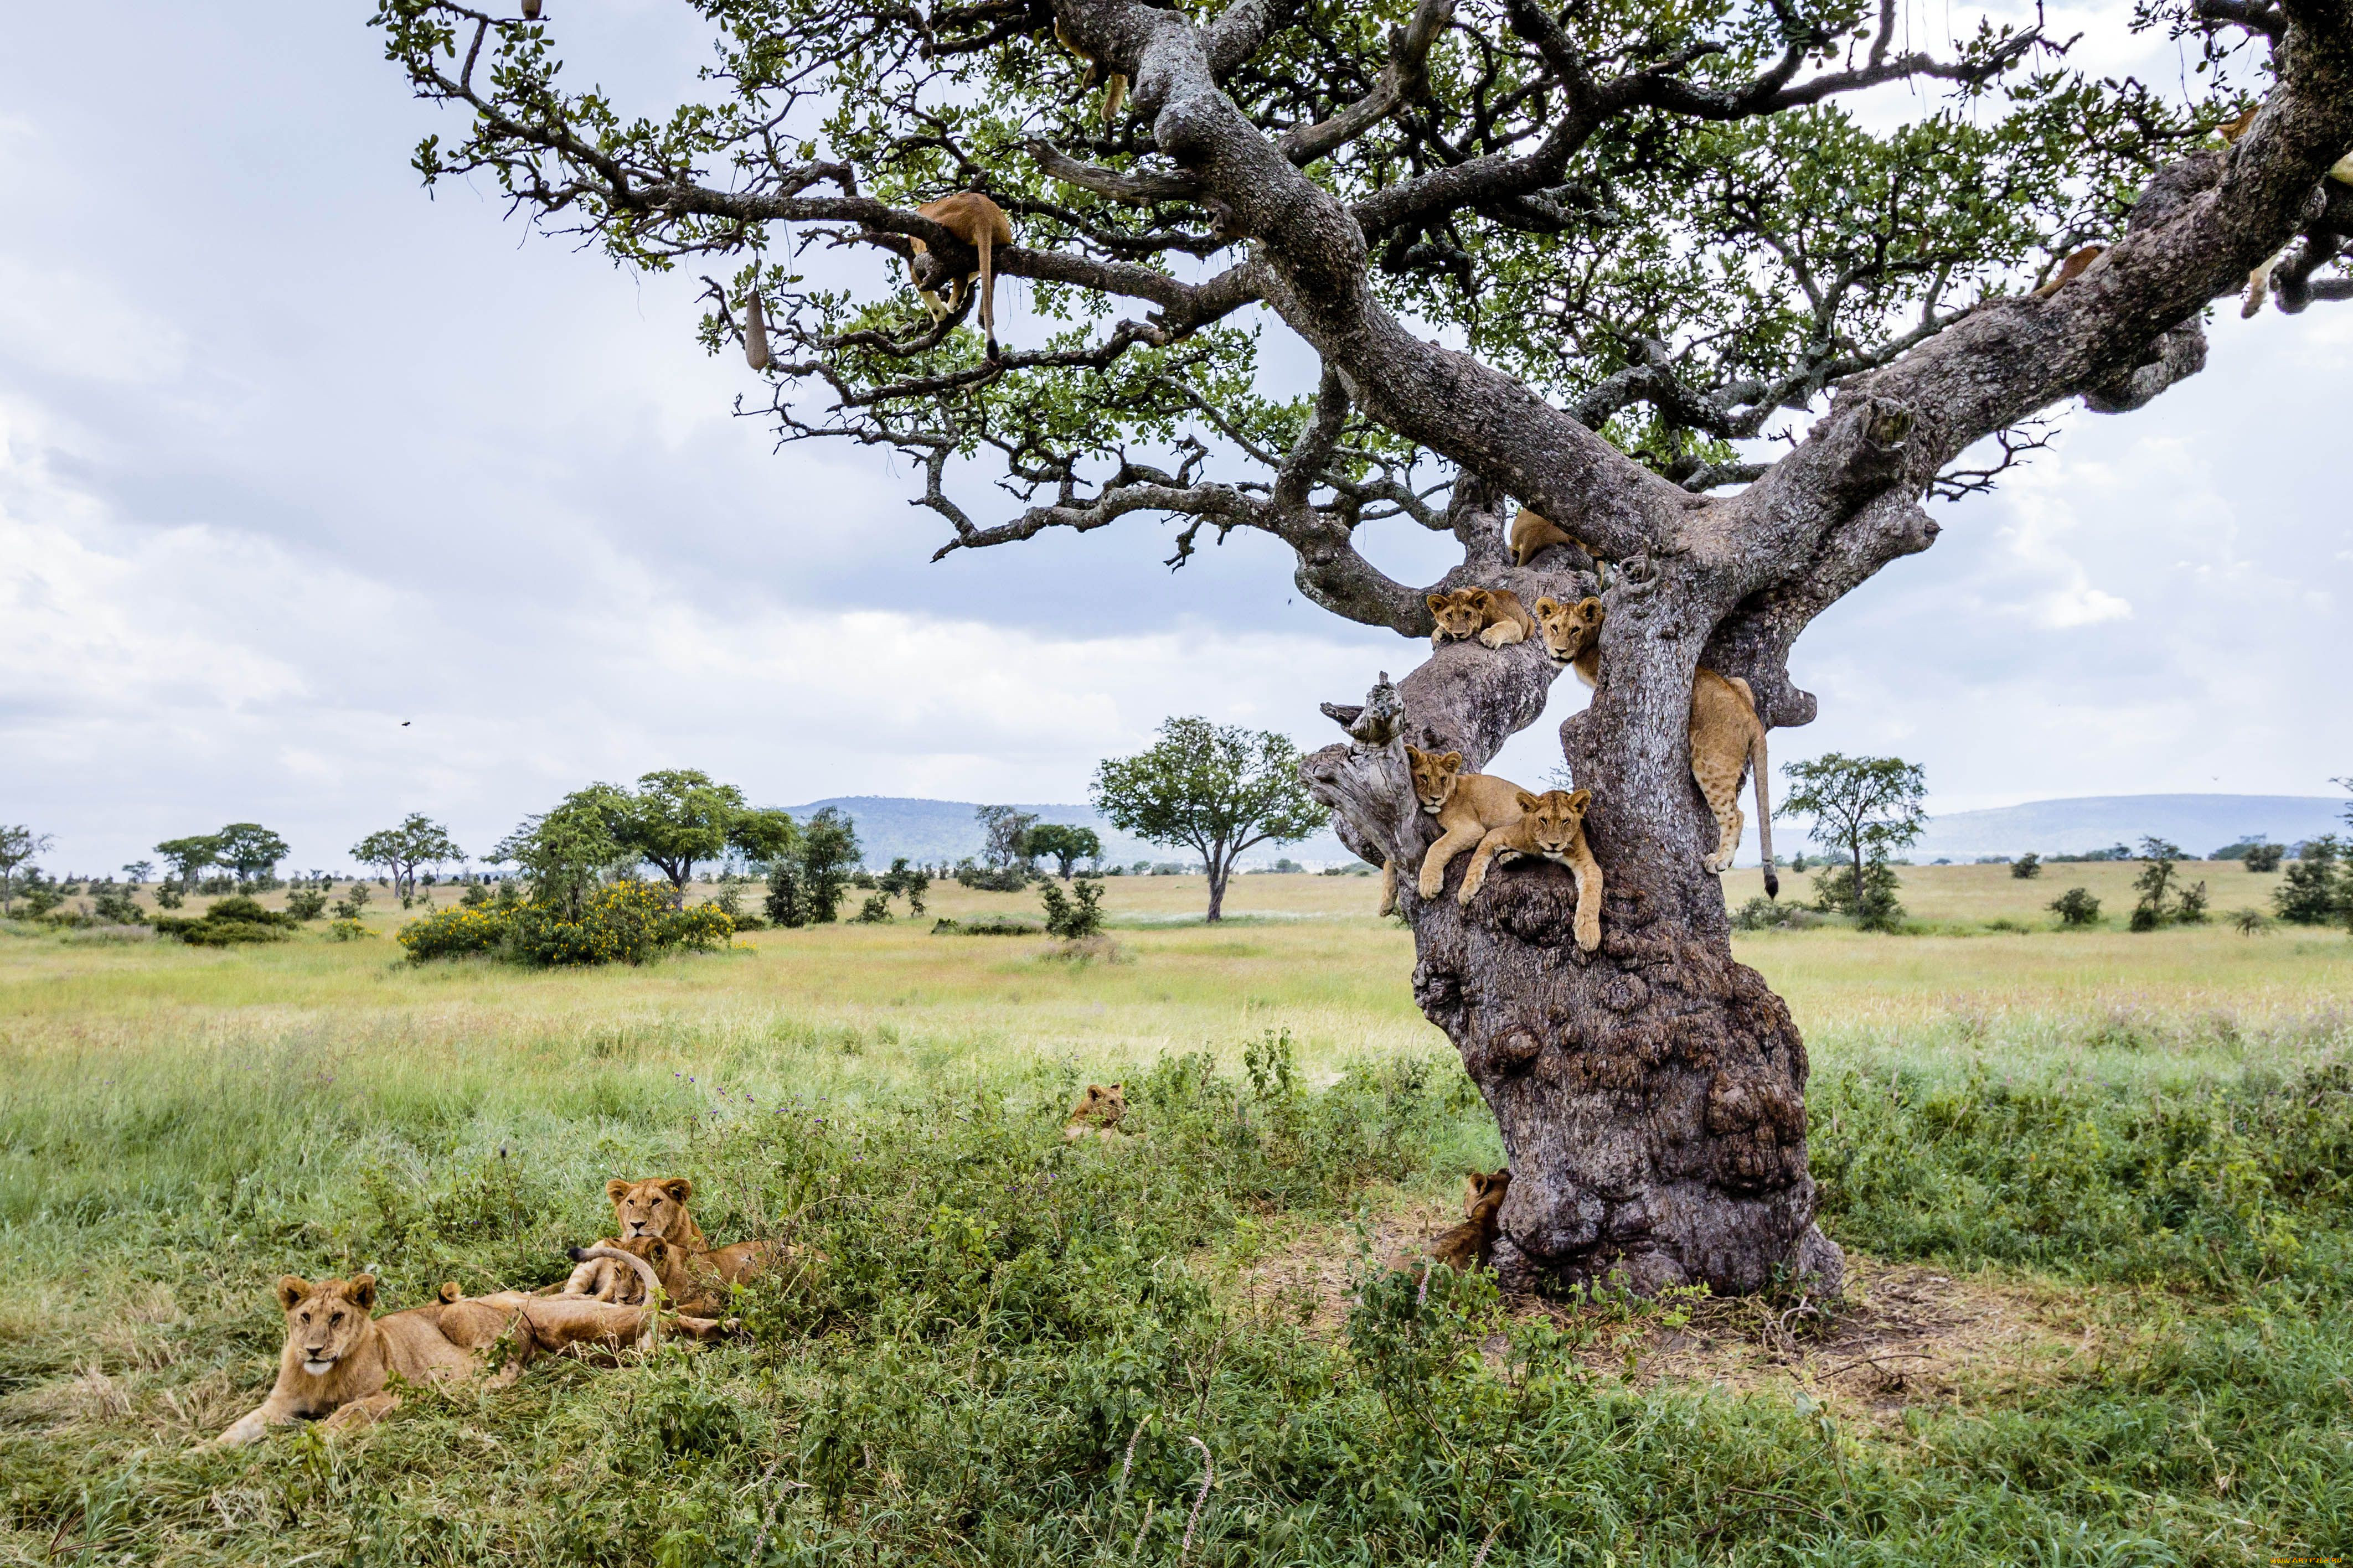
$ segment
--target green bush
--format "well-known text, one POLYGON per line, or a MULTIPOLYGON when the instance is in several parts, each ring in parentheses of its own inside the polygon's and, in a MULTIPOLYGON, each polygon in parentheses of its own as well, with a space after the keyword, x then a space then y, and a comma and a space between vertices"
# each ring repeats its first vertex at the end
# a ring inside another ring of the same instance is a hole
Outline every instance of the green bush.
POLYGON ((2068 927, 2084 927, 2097 923, 2100 918, 2101 904, 2099 900, 2084 888, 2078 887, 2067 890, 2047 907, 2059 915, 2063 925, 2068 927))
POLYGON ((1788 904, 1759 895, 1746 901, 1732 917, 1733 929, 1748 931, 1773 929, 1809 929, 1820 926, 1824 921, 1819 912, 1792 902, 1788 904))
POLYGON ((300 921, 307 922, 322 917, 326 910, 327 900, 325 894, 318 889, 310 888, 299 888, 289 894, 285 911, 300 921))
POLYGON ((1886 858, 1875 855, 1863 862, 1861 890, 1858 897, 1854 867, 1849 861, 1827 865, 1815 879, 1816 903, 1819 910, 1852 915, 1860 929, 1890 932, 1899 930, 1905 911, 1896 897, 1900 879, 1886 858))
POLYGON ((372 938, 375 934, 359 919, 347 917, 335 920, 329 925, 328 933, 332 940, 338 942, 351 942, 372 938))
POLYGON ((2312 925, 2332 924, 2353 910, 2353 875, 2340 868, 2342 847, 2336 835, 2323 835, 2302 845, 2297 859, 2285 868, 2282 886, 2274 891, 2273 899, 2277 918, 2291 923, 2312 925))
POLYGON ((1073 941, 1082 940, 1100 931, 1104 920, 1100 906, 1104 886, 1101 880, 1081 879, 1072 883, 1068 893, 1050 879, 1042 883, 1041 893, 1046 928, 1051 934, 1073 941))
POLYGON ((889 894, 878 891, 872 893, 863 900, 856 919, 858 923, 872 924, 886 923, 892 920, 889 894))
POLYGON ((289 914, 267 910, 252 898, 239 895, 222 899, 201 917, 158 916, 153 923, 159 934, 175 937, 191 945, 224 946, 284 941, 300 922, 289 914))
POLYGON ((2042 868, 2039 853, 2029 852, 2011 863, 2010 873, 2014 879, 2031 879, 2039 877, 2042 868))
POLYGON ((433 960, 480 954, 499 954, 505 950, 512 932, 512 913, 491 906, 469 907, 462 905, 406 923, 396 936, 410 961, 420 963, 433 960))
POLYGON ((126 925, 146 923, 147 915, 128 888, 108 887, 99 889, 93 901, 93 912, 99 920, 111 923, 126 925))
POLYGON ((637 964, 674 949, 705 950, 728 944, 733 923, 723 912, 709 905, 682 910, 672 908, 664 893, 646 883, 623 882, 600 889, 583 899, 578 918, 568 918, 561 909, 534 903, 522 904, 512 915, 512 952, 520 961, 548 965, 588 964, 618 962, 637 964))

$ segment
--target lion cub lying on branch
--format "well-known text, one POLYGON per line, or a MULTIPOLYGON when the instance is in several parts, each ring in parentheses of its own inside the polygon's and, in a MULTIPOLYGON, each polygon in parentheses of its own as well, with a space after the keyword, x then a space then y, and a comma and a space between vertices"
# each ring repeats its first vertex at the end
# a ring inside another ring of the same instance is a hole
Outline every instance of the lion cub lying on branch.
MULTIPOLYGON (((1424 900, 1440 897, 1447 867, 1466 848, 1477 847, 1456 899, 1466 907, 1482 887, 1491 863, 1499 853, 1524 855, 1568 866, 1578 888, 1574 929, 1578 948, 1589 952, 1599 946, 1603 876, 1586 842, 1581 821, 1591 798, 1588 791, 1550 791, 1536 796, 1497 776, 1462 773, 1461 752, 1430 753, 1409 744, 1406 748, 1416 799, 1423 811, 1438 819, 1443 832, 1426 854, 1418 879, 1418 892, 1424 900)), ((1395 868, 1385 867, 1384 912, 1394 906, 1395 868)))
POLYGON ((1433 648, 1455 640, 1475 640, 1493 649, 1521 643, 1536 633, 1537 623, 1514 592, 1472 587, 1426 595, 1426 602, 1437 624, 1432 635, 1433 648))

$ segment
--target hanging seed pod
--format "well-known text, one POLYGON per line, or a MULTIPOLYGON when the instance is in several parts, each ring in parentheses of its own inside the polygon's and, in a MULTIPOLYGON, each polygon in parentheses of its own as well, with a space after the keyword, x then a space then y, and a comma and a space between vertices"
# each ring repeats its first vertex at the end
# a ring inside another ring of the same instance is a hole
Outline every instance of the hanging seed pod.
POLYGON ((536 21, 541 18, 543 8, 543 0, 521 0, 522 15, 526 21, 536 21))
POLYGON ((747 363, 754 372, 765 372, 775 363, 770 350, 760 293, 755 289, 748 297, 745 306, 744 342, 747 363))

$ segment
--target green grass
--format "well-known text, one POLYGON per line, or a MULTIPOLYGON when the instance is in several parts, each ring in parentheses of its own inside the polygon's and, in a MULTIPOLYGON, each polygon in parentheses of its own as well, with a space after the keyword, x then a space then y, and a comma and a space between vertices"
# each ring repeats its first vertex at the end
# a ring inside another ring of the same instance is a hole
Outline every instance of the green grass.
MULTIPOLYGON (((1825 1394, 1805 1363, 1745 1394, 1596 1366, 1592 1326, 1626 1307, 1511 1316, 1482 1284, 1383 1279, 1355 1237, 1499 1155, 1492 1120, 1409 997, 1410 939, 1347 903, 1362 884, 1267 878, 1255 926, 1125 928, 1119 962, 1067 963, 1036 941, 932 938, 913 925, 757 935, 750 951, 617 972, 533 973, 473 963, 416 970, 379 944, 294 943, 235 952, 0 939, 0 1561, 744 1563, 765 1531, 764 1561, 797 1563, 1176 1563, 1208 1447, 1217 1471, 1188 1557, 1194 1564, 1468 1563, 1492 1534, 1490 1563, 2242 1563, 2352 1549, 2353 942, 2325 933, 1870 937, 1837 931, 1759 934, 1739 949, 1792 998, 1813 1051, 1813 1154, 1827 1228, 1861 1255, 2028 1289, 2066 1304, 2087 1353, 1909 1395, 1874 1416, 1825 1394), (750 1341, 608 1369, 542 1363, 507 1393, 427 1393, 375 1434, 330 1445, 300 1431, 234 1455, 196 1448, 267 1387, 280 1331, 269 1280, 379 1266, 393 1306, 424 1300, 442 1279, 524 1285, 557 1276, 563 1246, 601 1234, 606 1176, 688 1173, 712 1235, 789 1227, 831 1260, 815 1289, 749 1300, 750 1341), (1350 1255, 1366 1288, 1337 1325, 1236 1281, 1270 1247, 1310 1234, 1350 1255), (1124 1075, 1148 1137, 1133 1146, 1066 1145, 1058 1125, 1078 1083, 1124 1075)), ((949 912, 1017 907, 971 895, 949 912)))

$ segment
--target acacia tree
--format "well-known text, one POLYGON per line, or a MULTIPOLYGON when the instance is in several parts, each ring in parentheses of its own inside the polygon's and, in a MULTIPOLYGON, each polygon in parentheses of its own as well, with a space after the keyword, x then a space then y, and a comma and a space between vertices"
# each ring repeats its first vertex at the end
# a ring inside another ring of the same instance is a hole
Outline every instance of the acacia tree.
POLYGON ((350 854, 360 864, 379 868, 392 883, 394 892, 405 901, 414 897, 417 870, 424 866, 462 861, 467 858, 444 826, 420 813, 412 813, 396 826, 370 834, 351 847, 350 854))
MULTIPOLYGON (((1586 552, 1613 563, 1596 699, 1561 734, 1608 889, 1599 951, 1574 949, 1567 873, 1526 865, 1497 877, 1470 909, 1404 889, 1419 1005, 1453 1039, 1500 1121, 1514 1174, 1496 1253, 1508 1281, 1622 1268, 1633 1286, 1760 1287, 1785 1267, 1834 1279, 1839 1255, 1811 1226, 1801 1041, 1782 1002, 1731 955, 1721 889, 1701 863, 1715 830, 1688 773, 1687 711, 1696 666, 1746 679, 1768 726, 1806 724, 1817 707, 1787 668, 1792 641, 1828 605, 1937 536, 1923 500, 1985 488, 2056 403, 2136 409, 2203 363, 2202 312, 2285 245, 2274 297, 2287 312, 2353 292, 2329 268, 2353 216, 2353 188, 2326 175, 2353 142, 2353 0, 2141 0, 2141 25, 2174 29, 2206 57, 2194 101, 2070 71, 2057 38, 1981 21, 1946 51, 1912 49, 1894 1, 1386 0, 1339 7, 1275 0, 696 0, 715 52, 695 102, 630 107, 565 79, 564 49, 595 46, 593 10, 528 23, 448 0, 380 0, 375 21, 414 89, 461 113, 417 154, 425 178, 496 179, 523 213, 641 268, 710 268, 705 347, 744 342, 783 439, 837 437, 908 454, 952 552, 1170 519, 1180 564, 1208 531, 1259 530, 1293 551, 1301 592, 1346 619, 1425 637, 1428 591, 1470 584, 1571 597, 1595 589, 1586 552), (992 355, 957 311, 934 323, 888 261, 959 270, 975 253, 915 205, 963 187, 987 191, 1016 225, 995 264, 1033 288, 1041 329, 992 355), (1384 521, 1453 538, 1462 557, 1436 584, 1397 582, 1360 550, 1361 531, 1384 521), (1134 85, 1131 113, 1101 129, 1057 33, 1134 85), (1581 541, 1514 565, 1502 532, 1517 500, 1581 541), (1279 326, 1316 362, 1312 388, 1259 374, 1259 331, 1279 326), (2112 247, 2047 298, 2028 290, 2090 238, 2112 247), (1878 88, 1898 123, 1871 130, 1843 102, 1878 88), (2227 150, 2212 132, 2259 100, 2263 110, 2227 150), (1029 504, 976 518, 998 483, 1029 504)), ((1535 644, 1442 648, 1305 765, 1345 843, 1368 859, 1418 865, 1433 826, 1411 804, 1402 745, 1460 751, 1472 770, 1541 713, 1556 671, 1535 644)))
POLYGON ((280 835, 257 823, 231 823, 215 836, 216 862, 231 868, 240 884, 256 879, 268 879, 274 872, 275 867, 290 853, 290 846, 280 835))
POLYGON ((1059 824, 1042 824, 1029 830, 1023 845, 1029 855, 1051 857, 1057 863, 1057 875, 1064 881, 1071 879, 1074 864, 1081 859, 1098 860, 1103 852, 1099 835, 1092 828, 1059 824))
POLYGON ((26 825, 0 826, 0 915, 12 914, 18 868, 47 851, 54 843, 53 836, 33 832, 26 825))
POLYGON ((1099 766, 1093 790, 1094 805, 1111 824, 1156 845, 1190 847, 1201 856, 1208 881, 1208 921, 1220 921, 1226 887, 1241 853, 1261 843, 1284 844, 1308 837, 1326 826, 1327 813, 1308 795, 1300 775, 1301 761, 1293 742, 1280 733, 1217 725, 1197 716, 1166 720, 1156 742, 1134 757, 1104 760, 1099 766))
MULTIPOLYGON (((1849 757, 1835 752, 1784 767, 1790 786, 1781 805, 1786 813, 1813 818, 1812 837, 1817 844, 1843 846, 1849 861, 1842 881, 1827 883, 1825 893, 1871 926, 1873 922, 1866 861, 1882 868, 1889 852, 1914 844, 1926 826, 1925 770, 1897 758, 1849 757)), ((1894 916, 1892 879, 1884 895, 1885 912, 1894 916)))

